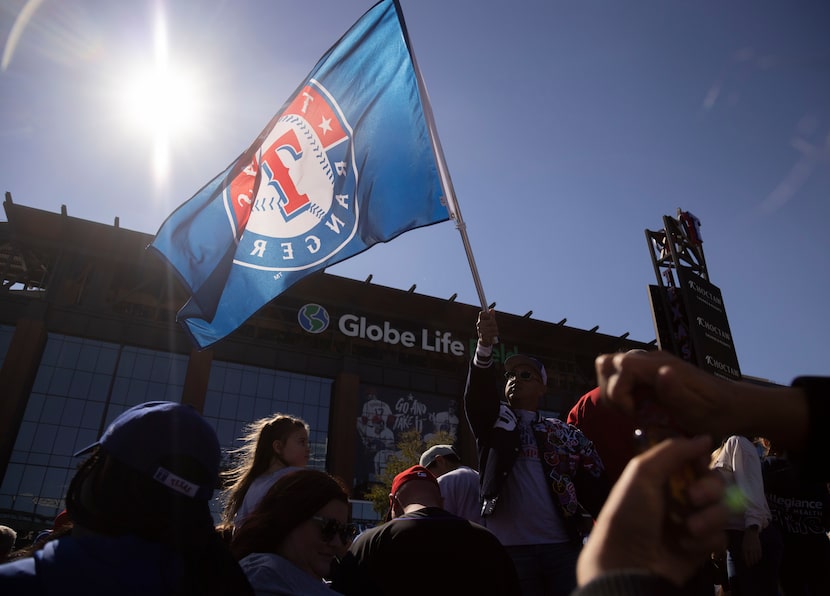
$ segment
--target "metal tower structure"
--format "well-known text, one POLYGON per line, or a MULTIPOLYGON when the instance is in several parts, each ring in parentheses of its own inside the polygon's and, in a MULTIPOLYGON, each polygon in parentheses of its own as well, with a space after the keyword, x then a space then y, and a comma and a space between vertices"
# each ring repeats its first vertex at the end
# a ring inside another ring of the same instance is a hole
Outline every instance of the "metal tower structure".
POLYGON ((658 284, 648 287, 659 349, 671 352, 720 376, 738 380, 741 376, 721 292, 710 280, 703 249, 699 219, 689 212, 678 209, 676 217, 663 216, 663 230, 656 231, 644 230, 658 284))

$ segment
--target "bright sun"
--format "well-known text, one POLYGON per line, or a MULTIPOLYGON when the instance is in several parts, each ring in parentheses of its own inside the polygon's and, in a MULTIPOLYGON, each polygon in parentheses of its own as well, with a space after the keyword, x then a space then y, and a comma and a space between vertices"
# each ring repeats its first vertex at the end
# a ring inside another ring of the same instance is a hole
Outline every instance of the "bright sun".
POLYGON ((165 181, 169 168, 171 144, 182 141, 197 127, 201 119, 202 105, 198 91, 199 84, 186 69, 178 67, 171 62, 168 53, 166 27, 163 15, 157 14, 155 26, 155 59, 153 64, 126 70, 128 74, 121 88, 120 99, 123 117, 128 127, 139 134, 151 136, 152 144, 152 158, 154 174, 158 182, 165 181))
POLYGON ((197 119, 197 111, 198 100, 196 96, 194 83, 180 72, 175 72, 166 65, 158 65, 142 73, 137 73, 124 85, 123 98, 126 120, 140 130, 151 131, 155 135, 166 136, 171 139, 190 130, 197 119))

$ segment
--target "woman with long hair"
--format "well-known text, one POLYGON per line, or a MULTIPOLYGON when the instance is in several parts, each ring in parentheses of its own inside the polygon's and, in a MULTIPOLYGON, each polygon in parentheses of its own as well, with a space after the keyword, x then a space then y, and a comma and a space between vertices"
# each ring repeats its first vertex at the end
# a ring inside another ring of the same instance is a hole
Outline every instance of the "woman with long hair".
POLYGON ((259 503, 234 533, 231 545, 231 550, 258 596, 290 595, 329 596, 333 594, 327 583, 334 560, 345 553, 356 533, 354 526, 348 523, 350 511, 348 492, 344 484, 325 472, 305 469, 286 473, 274 483, 259 503))

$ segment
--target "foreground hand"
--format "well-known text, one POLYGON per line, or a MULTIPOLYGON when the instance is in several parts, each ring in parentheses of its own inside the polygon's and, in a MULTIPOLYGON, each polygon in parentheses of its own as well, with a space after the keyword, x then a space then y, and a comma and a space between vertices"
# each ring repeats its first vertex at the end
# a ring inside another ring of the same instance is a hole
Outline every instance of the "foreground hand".
POLYGON ((729 512, 723 501, 724 483, 720 475, 707 467, 712 443, 707 436, 692 439, 678 438, 666 440, 631 460, 612 490, 579 557, 577 568, 578 580, 580 587, 605 572, 637 569, 662 576, 679 586, 689 580, 713 551, 723 550, 726 546, 725 526, 729 512), (686 490, 690 509, 677 527, 667 521, 669 478, 691 463, 699 473, 686 490))
POLYGON ((667 352, 657 351, 653 352, 635 352, 600 355, 595 362, 597 375, 603 399, 629 413, 635 412, 638 401, 644 397, 658 401, 678 424, 690 433, 697 434, 707 433, 722 437, 733 433, 733 420, 730 407, 734 383, 717 377, 667 352))

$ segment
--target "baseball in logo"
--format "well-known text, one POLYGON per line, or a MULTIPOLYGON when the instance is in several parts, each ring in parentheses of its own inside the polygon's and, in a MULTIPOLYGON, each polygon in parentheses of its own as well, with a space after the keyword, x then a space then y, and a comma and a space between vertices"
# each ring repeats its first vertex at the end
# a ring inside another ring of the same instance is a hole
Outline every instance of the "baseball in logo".
POLYGON ((234 209, 237 222, 247 221, 239 242, 235 264, 273 271, 297 271, 311 267, 327 260, 351 240, 357 228, 358 207, 354 200, 356 174, 351 151, 351 129, 335 100, 317 81, 311 79, 280 116, 262 146, 258 157, 233 180, 226 200, 234 209))
POLYGON ((302 329, 309 333, 316 334, 321 333, 327 329, 330 322, 330 317, 325 308, 317 304, 305 304, 298 312, 298 321, 302 329))

